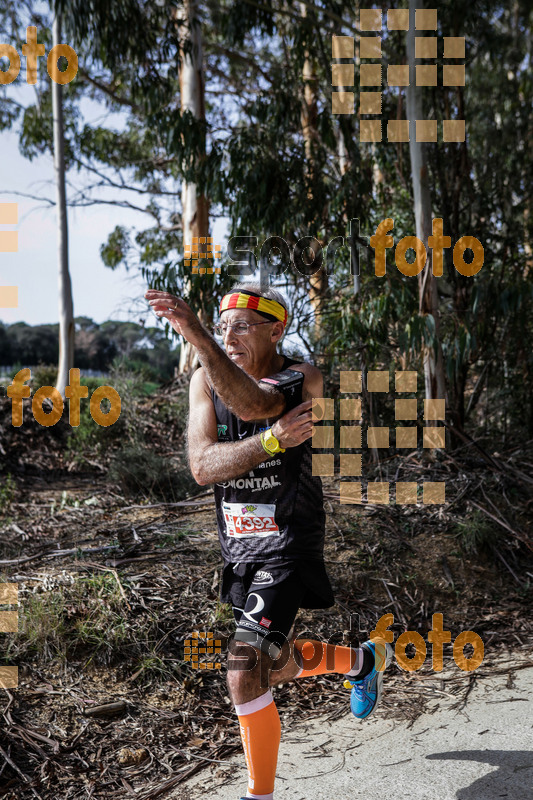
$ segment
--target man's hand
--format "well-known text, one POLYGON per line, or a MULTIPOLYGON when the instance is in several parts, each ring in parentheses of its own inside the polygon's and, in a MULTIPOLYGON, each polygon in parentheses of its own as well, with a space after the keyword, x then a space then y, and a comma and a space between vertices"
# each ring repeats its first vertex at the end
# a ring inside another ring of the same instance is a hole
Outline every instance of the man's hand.
POLYGON ((312 436, 313 426, 311 408, 314 400, 306 400, 279 418, 272 426, 272 433, 278 440, 281 448, 294 447, 299 445, 312 436))
POLYGON ((182 336, 194 345, 199 336, 205 335, 205 331, 197 317, 187 303, 179 298, 167 292, 159 291, 150 289, 145 293, 145 297, 149 302, 152 309, 160 318, 163 317, 168 319, 174 331, 182 336))

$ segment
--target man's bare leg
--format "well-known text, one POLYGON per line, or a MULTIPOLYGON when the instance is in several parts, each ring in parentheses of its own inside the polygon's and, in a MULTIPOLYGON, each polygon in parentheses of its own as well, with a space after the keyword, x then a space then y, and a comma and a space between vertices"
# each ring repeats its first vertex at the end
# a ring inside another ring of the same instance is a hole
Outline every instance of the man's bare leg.
POLYGON ((229 690, 238 717, 241 736, 248 769, 248 789, 245 797, 254 797, 259 796, 271 799, 273 795, 276 768, 281 731, 280 719, 269 686, 269 674, 273 661, 269 656, 252 646, 236 640, 231 640, 229 650, 227 680, 229 690))
POLYGON ((260 696, 269 688, 268 674, 273 662, 269 656, 251 645, 231 638, 228 656, 227 685, 234 705, 246 703, 260 696))

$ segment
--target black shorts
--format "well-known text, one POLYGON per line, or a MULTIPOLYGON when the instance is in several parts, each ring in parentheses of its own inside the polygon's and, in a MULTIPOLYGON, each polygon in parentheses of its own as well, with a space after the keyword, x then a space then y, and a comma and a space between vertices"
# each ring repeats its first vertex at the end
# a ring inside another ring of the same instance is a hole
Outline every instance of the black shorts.
POLYGON ((277 561, 229 564, 224 567, 221 591, 221 601, 231 603, 237 625, 235 639, 249 643, 267 653, 274 659, 278 656, 295 620, 299 608, 327 608, 334 604, 333 592, 322 561, 300 561, 281 559, 277 561))

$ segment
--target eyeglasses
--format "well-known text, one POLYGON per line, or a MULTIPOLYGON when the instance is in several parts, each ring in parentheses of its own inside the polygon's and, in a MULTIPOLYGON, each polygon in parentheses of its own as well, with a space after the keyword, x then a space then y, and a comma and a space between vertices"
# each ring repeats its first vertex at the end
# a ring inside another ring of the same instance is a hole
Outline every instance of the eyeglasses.
POLYGON ((266 324, 272 324, 272 321, 268 321, 256 323, 249 323, 243 321, 232 324, 220 323, 214 325, 213 328, 215 335, 225 337, 226 330, 231 327, 236 335, 243 335, 247 333, 249 328, 254 326, 266 324))

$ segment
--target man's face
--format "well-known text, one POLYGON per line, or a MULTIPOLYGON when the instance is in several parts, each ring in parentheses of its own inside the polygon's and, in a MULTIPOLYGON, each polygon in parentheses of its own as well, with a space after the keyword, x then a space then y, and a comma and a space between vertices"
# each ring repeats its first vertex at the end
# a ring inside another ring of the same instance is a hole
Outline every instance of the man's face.
POLYGON ((220 314, 220 322, 229 326, 239 322, 245 322, 253 325, 248 328, 247 334, 237 335, 232 327, 227 327, 223 340, 226 352, 230 359, 245 371, 250 373, 276 352, 276 344, 283 332, 283 324, 279 322, 271 322, 251 309, 229 309, 220 314), (267 323, 265 324, 252 324, 254 323, 267 323))

